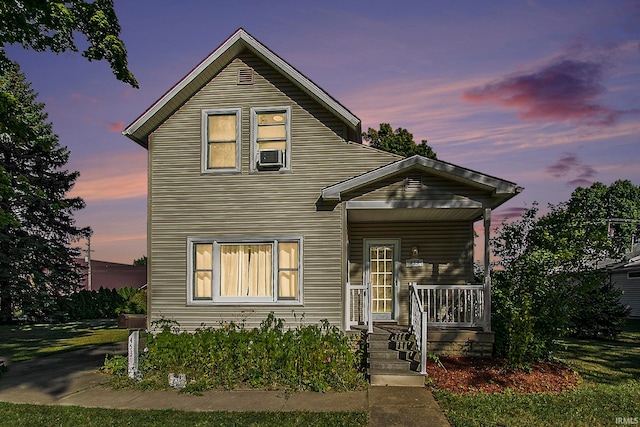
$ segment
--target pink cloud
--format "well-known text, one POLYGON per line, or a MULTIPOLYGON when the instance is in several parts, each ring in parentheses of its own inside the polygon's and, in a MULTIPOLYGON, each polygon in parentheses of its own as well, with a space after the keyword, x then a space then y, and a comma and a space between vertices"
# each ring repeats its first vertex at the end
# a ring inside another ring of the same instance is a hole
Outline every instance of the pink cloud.
POLYGON ((107 127, 108 131, 115 133, 119 133, 123 130, 125 125, 124 121, 119 121, 115 122, 111 121, 97 120, 92 117, 87 115, 84 118, 86 122, 94 125, 107 127))
POLYGON ((79 164, 73 165, 82 171, 75 185, 69 193, 70 197, 81 197, 86 201, 103 201, 127 199, 147 196, 147 181, 146 152, 139 154, 134 155, 128 154, 124 155, 104 156, 97 158, 86 159, 79 164))
POLYGON ((116 133, 121 133, 124 128, 124 121, 120 121, 116 122, 107 122, 109 130, 110 131, 116 133))
POLYGON ((87 96, 83 94, 79 93, 72 93, 71 95, 71 99, 77 101, 85 101, 91 104, 98 104, 101 102, 96 98, 87 96))
POLYGON ((493 83, 466 91, 462 96, 465 101, 472 103, 494 103, 507 108, 517 110, 520 118, 527 120, 543 120, 553 122, 571 121, 589 125, 609 126, 615 124, 623 112, 612 109, 598 103, 597 98, 607 91, 602 84, 604 64, 592 61, 568 59, 563 59, 544 66, 538 70, 528 73, 511 75, 493 83))

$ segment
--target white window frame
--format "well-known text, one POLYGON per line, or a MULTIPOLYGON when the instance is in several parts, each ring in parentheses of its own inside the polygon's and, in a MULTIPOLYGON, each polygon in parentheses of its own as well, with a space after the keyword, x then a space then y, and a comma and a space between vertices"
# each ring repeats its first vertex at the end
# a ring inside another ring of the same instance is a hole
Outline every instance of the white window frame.
POLYGON ((286 236, 269 236, 262 238, 248 238, 244 237, 232 238, 221 238, 191 237, 187 239, 187 305, 293 305, 298 306, 302 305, 303 299, 303 237, 298 235, 288 235, 286 236), (235 244, 239 245, 252 244, 272 244, 272 297, 222 297, 220 279, 220 245, 235 244), (294 242, 298 243, 298 283, 297 298, 288 298, 278 299, 279 291, 279 255, 278 246, 279 242, 287 243, 294 242), (213 244, 213 266, 211 299, 205 298, 196 298, 194 289, 195 255, 195 244, 213 244))
POLYGON ((640 272, 636 271, 631 271, 627 272, 627 279, 630 280, 636 280, 640 279, 640 272))
POLYGON ((241 126, 241 108, 227 108, 225 109, 205 109, 201 111, 201 169, 202 173, 218 173, 241 172, 241 126), (236 158, 235 163, 235 167, 231 168, 209 168, 208 163, 209 152, 208 129, 208 117, 214 115, 231 115, 236 114, 236 149, 235 154, 236 158))
POLYGON ((284 113, 286 122, 285 124, 286 140, 286 145, 284 159, 284 166, 276 170, 275 172, 291 171, 291 106, 274 106, 272 107, 252 107, 250 117, 251 130, 250 157, 252 160, 250 163, 250 172, 257 172, 264 173, 269 171, 274 172, 273 169, 263 170, 258 167, 259 154, 257 137, 258 133, 258 124, 257 115, 260 113, 266 113, 270 112, 277 113, 284 113))

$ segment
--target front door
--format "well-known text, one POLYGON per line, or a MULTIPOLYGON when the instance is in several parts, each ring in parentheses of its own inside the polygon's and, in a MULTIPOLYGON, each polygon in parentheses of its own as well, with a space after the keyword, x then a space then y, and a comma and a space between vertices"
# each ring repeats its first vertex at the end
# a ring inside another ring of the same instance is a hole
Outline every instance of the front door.
POLYGON ((365 277, 366 283, 370 285, 371 293, 371 301, 372 319, 375 321, 388 321, 395 320, 397 311, 396 308, 397 294, 396 277, 396 269, 397 257, 400 245, 398 241, 394 240, 385 241, 371 240, 367 240, 365 246, 365 258, 366 262, 365 277))

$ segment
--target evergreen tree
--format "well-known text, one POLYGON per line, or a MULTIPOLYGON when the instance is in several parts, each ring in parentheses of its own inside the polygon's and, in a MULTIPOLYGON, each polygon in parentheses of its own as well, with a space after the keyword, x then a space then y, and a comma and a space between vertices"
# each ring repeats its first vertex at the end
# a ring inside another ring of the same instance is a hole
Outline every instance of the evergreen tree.
POLYGON ((73 186, 79 173, 64 170, 69 156, 68 149, 60 146, 44 111, 44 105, 36 102, 36 95, 17 64, 0 55, 0 323, 7 323, 13 320, 16 313, 35 319, 48 318, 55 309, 58 296, 75 290, 82 276, 74 260, 80 251, 70 245, 82 237, 83 231, 75 226, 73 212, 84 207, 84 202, 79 198, 67 198, 66 194, 73 186))
POLYGON ((418 154, 425 157, 436 159, 436 154, 431 147, 427 144, 427 140, 422 140, 420 144, 416 144, 411 133, 407 130, 403 128, 397 128, 394 132, 389 123, 381 123, 379 131, 371 128, 362 134, 363 139, 369 143, 372 147, 403 156, 408 157, 418 154))

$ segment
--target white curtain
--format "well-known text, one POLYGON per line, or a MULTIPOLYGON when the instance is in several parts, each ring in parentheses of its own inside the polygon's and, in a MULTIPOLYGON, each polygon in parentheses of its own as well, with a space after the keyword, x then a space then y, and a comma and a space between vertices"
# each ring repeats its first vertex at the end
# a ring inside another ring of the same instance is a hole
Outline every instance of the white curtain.
POLYGON ((220 273, 221 287, 221 297, 272 297, 272 245, 268 244, 264 245, 220 245, 221 261, 220 273))

